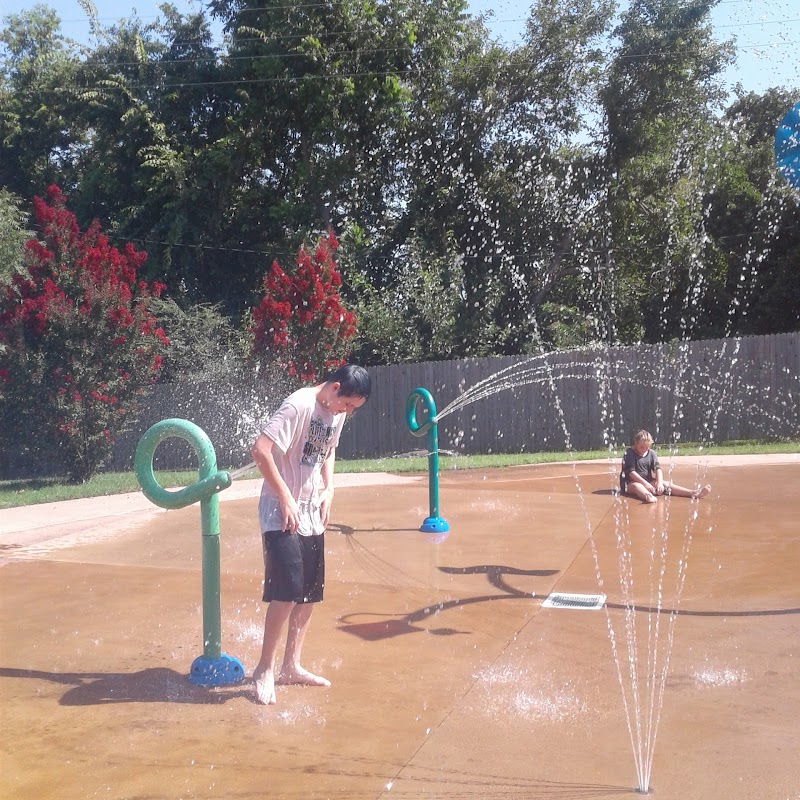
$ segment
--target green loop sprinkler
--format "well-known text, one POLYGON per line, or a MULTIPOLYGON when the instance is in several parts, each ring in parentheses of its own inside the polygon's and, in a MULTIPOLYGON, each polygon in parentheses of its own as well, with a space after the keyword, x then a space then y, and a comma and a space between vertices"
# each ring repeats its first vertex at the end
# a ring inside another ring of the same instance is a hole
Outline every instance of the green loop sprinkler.
POLYGON ((419 530, 428 533, 443 533, 449 531, 449 524, 439 516, 438 455, 438 424, 436 418, 436 407, 432 395, 425 388, 417 388, 410 393, 406 406, 406 419, 412 435, 420 437, 428 433, 429 502, 429 515, 423 522, 419 530), (418 398, 422 400, 427 414, 427 420, 420 425, 417 420, 416 411, 418 398))
POLYGON ((204 651, 192 664, 189 678, 192 683, 204 686, 219 686, 239 683, 245 679, 245 671, 240 661, 221 652, 219 515, 217 494, 232 484, 230 473, 217 471, 215 450, 206 433, 197 425, 184 419, 166 419, 150 427, 141 438, 136 450, 134 464, 135 474, 145 496, 157 506, 167 509, 179 509, 199 501, 201 505, 203 621, 204 651), (180 490, 168 491, 159 485, 154 475, 153 464, 154 453, 161 442, 172 437, 183 439, 193 447, 198 457, 199 481, 180 490))

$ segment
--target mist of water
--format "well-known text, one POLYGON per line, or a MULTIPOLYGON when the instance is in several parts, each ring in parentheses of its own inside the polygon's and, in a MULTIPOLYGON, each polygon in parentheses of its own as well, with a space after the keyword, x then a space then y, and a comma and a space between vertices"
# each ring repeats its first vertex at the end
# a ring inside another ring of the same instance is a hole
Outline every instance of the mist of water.
MULTIPOLYGON (((763 401, 771 387, 746 382, 737 366, 740 355, 740 339, 725 339, 717 362, 704 368, 689 358, 690 342, 699 324, 708 288, 702 261, 707 235, 702 224, 694 231, 695 239, 687 257, 688 287, 680 299, 680 339, 673 347, 673 357, 640 362, 633 366, 615 358, 610 348, 599 346, 585 350, 568 362, 547 355, 534 315, 530 314, 540 353, 506 368, 469 387, 438 412, 436 422, 500 392, 526 387, 547 397, 560 426, 565 451, 572 452, 572 440, 558 386, 563 379, 583 380, 596 388, 608 458, 608 478, 612 490, 617 487, 625 434, 649 426, 657 441, 677 443, 688 405, 702 399, 708 412, 703 415, 701 448, 716 441, 721 419, 751 416, 756 405, 766 425, 779 432, 788 414, 796 412, 800 391, 763 401), (657 388, 655 407, 646 410, 646 420, 624 418, 622 388, 633 385, 657 388)), ((574 458, 571 470, 594 559, 598 590, 620 599, 621 611, 605 608, 608 634, 631 744, 638 792, 648 794, 680 604, 689 571, 691 543, 697 532, 698 500, 687 500, 691 510, 682 523, 670 525, 672 500, 659 503, 659 513, 651 516, 651 531, 635 531, 630 502, 615 494, 613 511, 616 565, 602 565, 574 458), (641 538, 649 534, 649 544, 643 548, 641 538)), ((736 321, 745 315, 758 285, 758 272, 779 232, 773 204, 765 202, 760 212, 766 238, 749 242, 727 315, 726 337, 732 337, 736 321)), ((702 210, 711 164, 677 155, 673 167, 676 177, 690 166, 699 173, 688 177, 696 192, 687 199, 701 210, 695 217, 705 220, 702 210)), ((595 320, 613 320, 614 286, 602 285, 607 276, 601 265, 586 273, 597 277, 595 320)), ((665 279, 660 314, 662 325, 667 325, 667 308, 677 300, 665 279)), ((677 253, 667 246, 661 265, 654 265, 654 274, 666 274, 677 253)), ((694 475, 695 486, 707 483, 708 460, 700 457, 694 475)), ((705 672, 697 677, 700 683, 732 682, 727 675, 705 672)), ((661 455, 666 480, 671 480, 675 463, 661 455)), ((597 331, 599 341, 614 333, 608 327, 597 331)), ((681 211, 676 200, 669 210, 677 219, 681 211)), ((459 430, 455 440, 463 440, 465 433, 459 430)))

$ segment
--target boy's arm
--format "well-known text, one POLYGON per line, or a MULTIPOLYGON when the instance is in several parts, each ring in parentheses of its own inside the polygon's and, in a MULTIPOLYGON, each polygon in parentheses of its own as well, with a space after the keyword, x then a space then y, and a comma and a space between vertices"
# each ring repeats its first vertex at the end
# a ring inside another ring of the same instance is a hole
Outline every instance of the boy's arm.
POLYGON ((330 515, 334 493, 334 476, 335 454, 335 447, 332 447, 323 464, 321 470, 320 510, 322 524, 327 527, 330 515))
POLYGON ((645 486, 649 490, 647 491, 652 491, 654 487, 641 475, 634 469, 632 469, 626 473, 626 480, 629 482, 638 482, 645 486))
POLYGON ((251 454, 263 477, 278 499, 283 518, 283 530, 296 531, 299 525, 299 507, 282 477, 275 463, 272 451, 274 444, 273 440, 262 433, 252 447, 251 454))
POLYGON ((651 450, 650 453, 651 462, 650 475, 654 478, 653 482, 655 491, 659 495, 663 493, 665 486, 663 479, 663 474, 657 454, 651 450))

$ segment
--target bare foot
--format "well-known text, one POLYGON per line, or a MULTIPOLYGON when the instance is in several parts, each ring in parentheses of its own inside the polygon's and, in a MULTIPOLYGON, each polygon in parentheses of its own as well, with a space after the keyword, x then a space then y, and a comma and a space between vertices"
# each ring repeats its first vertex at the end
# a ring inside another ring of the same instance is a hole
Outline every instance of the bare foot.
POLYGON ((276 704, 275 684, 274 675, 271 670, 266 670, 262 672, 255 671, 254 678, 257 701, 262 704, 276 704))
POLYGON ((282 669, 276 681, 280 685, 295 684, 326 687, 331 686, 331 682, 322 676, 318 676, 300 667, 288 669, 282 669))
POLYGON ((643 502, 649 504, 656 503, 657 501, 657 497, 651 494, 647 494, 644 499, 643 502))
POLYGON ((693 493, 693 498, 697 499, 702 498, 708 495, 711 491, 711 486, 712 485, 708 484, 701 487, 693 493))

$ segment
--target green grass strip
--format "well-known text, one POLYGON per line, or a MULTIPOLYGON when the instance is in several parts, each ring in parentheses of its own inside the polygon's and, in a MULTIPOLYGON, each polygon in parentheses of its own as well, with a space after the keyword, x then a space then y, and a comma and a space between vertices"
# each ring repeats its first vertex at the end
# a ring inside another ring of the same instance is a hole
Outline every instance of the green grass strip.
MULTIPOLYGON (((58 478, 25 479, 0 481, 0 509, 74 499, 112 495, 140 491, 133 471, 100 473, 84 484, 71 485, 58 478)), ((439 470, 477 469, 510 466, 612 458, 621 458, 623 451, 596 450, 575 452, 466 455, 439 455, 439 470)), ((800 452, 800 441, 786 441, 782 442, 749 440, 709 445, 686 443, 678 445, 662 445, 656 448, 662 457, 670 455, 694 456, 793 453, 800 452)), ((352 460, 337 460, 336 473, 388 472, 393 473, 422 473, 428 470, 427 454, 421 452, 395 457, 352 460)), ((197 471, 164 471, 155 473, 159 483, 166 488, 184 486, 197 480, 197 471)), ((259 472, 255 468, 238 479, 243 480, 260 478, 259 472)))

